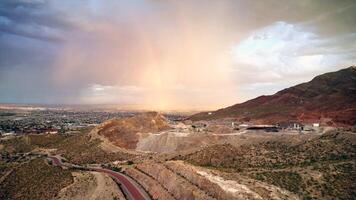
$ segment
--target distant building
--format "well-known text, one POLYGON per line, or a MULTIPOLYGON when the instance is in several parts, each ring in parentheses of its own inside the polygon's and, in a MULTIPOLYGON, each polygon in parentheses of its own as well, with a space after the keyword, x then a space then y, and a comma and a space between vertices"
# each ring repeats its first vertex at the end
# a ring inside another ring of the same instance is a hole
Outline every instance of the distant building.
POLYGON ((313 123, 313 127, 319 127, 321 125, 318 123, 313 123))
POLYGON ((278 126, 274 125, 254 125, 247 127, 247 130, 263 130, 267 132, 278 132, 278 126))
POLYGON ((202 122, 196 122, 192 125, 191 126, 194 130, 198 132, 202 132, 207 126, 207 124, 202 122))
POLYGON ((301 128, 301 125, 297 123, 294 123, 293 125, 293 129, 298 130, 301 128))
POLYGON ((304 125, 298 122, 282 122, 278 124, 278 127, 282 129, 286 129, 297 130, 301 131, 304 130, 304 125))

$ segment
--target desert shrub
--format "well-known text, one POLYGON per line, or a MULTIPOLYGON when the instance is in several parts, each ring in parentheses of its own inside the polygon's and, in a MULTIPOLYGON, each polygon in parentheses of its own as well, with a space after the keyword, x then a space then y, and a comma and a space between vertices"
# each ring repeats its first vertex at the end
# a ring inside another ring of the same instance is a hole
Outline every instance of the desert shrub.
POLYGON ((29 143, 26 137, 16 137, 8 140, 2 141, 1 142, 4 146, 4 150, 3 148, 2 152, 17 153, 25 153, 30 151, 34 149, 35 147, 29 143))
POLYGON ((254 174, 253 177, 254 178, 258 180, 264 181, 277 186, 288 190, 295 193, 298 193, 301 188, 301 186, 303 183, 302 178, 299 174, 299 173, 294 172, 282 171, 277 171, 275 172, 263 172, 254 174))
POLYGON ((110 168, 112 169, 111 170, 118 172, 121 172, 123 170, 121 169, 123 168, 114 166, 110 168))
POLYGON ((64 187, 70 185, 73 181, 73 179, 70 171, 61 169, 60 167, 56 167, 52 166, 46 164, 43 159, 36 159, 15 168, 13 172, 0 184, 0 199, 26 199, 30 200, 37 199, 42 200, 49 199, 53 199, 58 192, 64 187))

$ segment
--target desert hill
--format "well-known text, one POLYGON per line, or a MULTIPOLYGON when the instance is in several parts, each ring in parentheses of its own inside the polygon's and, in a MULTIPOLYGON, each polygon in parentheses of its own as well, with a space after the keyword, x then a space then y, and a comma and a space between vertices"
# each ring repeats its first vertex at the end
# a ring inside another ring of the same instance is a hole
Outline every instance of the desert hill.
POLYGON ((232 145, 228 143, 224 144, 213 145, 189 155, 184 156, 183 160, 188 160, 195 164, 206 166, 210 166, 239 169, 246 168, 257 168, 261 167, 268 168, 272 168, 293 165, 301 165, 307 163, 312 163, 316 162, 355 159, 356 141, 356 134, 352 132, 332 131, 308 140, 293 143, 287 141, 275 139, 267 139, 261 142, 253 144, 249 144, 238 146, 232 145))
POLYGON ((145 133, 152 133, 161 131, 169 129, 168 121, 160 114, 156 112, 149 112, 145 113, 139 114, 132 117, 117 119, 112 119, 105 122, 96 127, 92 132, 109 140, 108 141, 116 146, 127 149, 135 149, 140 137, 145 137, 145 133))
POLYGON ((105 151, 109 153, 117 152, 125 152, 131 154, 135 154, 139 152, 155 152, 159 153, 166 152, 174 152, 181 150, 193 149, 202 145, 212 144, 224 139, 223 137, 217 137, 213 135, 209 135, 195 130, 190 126, 183 123, 175 123, 170 121, 160 114, 156 112, 149 112, 147 113, 141 113, 131 117, 108 120, 97 126, 89 133, 91 140, 97 139, 101 140, 100 147, 105 151))
POLYGON ((229 172, 234 172, 281 187, 299 195, 301 198, 310 199, 323 196, 326 200, 335 197, 342 199, 349 199, 354 197, 355 163, 356 134, 353 132, 335 130, 295 144, 281 140, 269 140, 263 141, 257 144, 237 146, 228 143, 224 144, 210 146, 206 148, 188 155, 178 156, 176 159, 187 161, 195 165, 204 166, 229 172))
POLYGON ((205 112, 196 114, 190 117, 191 120, 208 120, 226 118, 235 118, 242 121, 252 121, 256 123, 274 123, 286 121, 313 122, 321 122, 330 125, 352 125, 356 124, 356 67, 352 66, 338 71, 324 74, 316 77, 309 82, 300 84, 280 91, 273 95, 265 96, 261 96, 251 100, 212 112, 205 112))

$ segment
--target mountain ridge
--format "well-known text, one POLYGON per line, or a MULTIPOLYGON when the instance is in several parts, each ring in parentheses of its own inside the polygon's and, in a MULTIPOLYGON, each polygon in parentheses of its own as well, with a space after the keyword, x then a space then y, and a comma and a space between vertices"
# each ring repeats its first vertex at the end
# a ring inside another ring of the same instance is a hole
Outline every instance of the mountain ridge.
POLYGON ((338 71, 326 73, 315 77, 309 82, 302 83, 292 87, 284 89, 272 95, 263 95, 239 104, 234 105, 211 112, 206 112, 198 113, 187 118, 194 121, 205 120, 212 120, 226 118, 234 118, 240 121, 250 121, 256 123, 277 123, 287 121, 305 122, 308 123, 318 122, 336 126, 341 125, 352 125, 356 124, 356 67, 352 66, 338 71))

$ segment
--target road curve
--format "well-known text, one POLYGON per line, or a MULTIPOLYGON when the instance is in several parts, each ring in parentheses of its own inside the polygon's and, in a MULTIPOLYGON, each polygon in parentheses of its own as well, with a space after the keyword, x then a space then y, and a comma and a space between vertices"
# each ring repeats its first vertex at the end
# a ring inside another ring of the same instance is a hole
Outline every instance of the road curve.
POLYGON ((132 199, 139 200, 147 200, 143 194, 142 194, 140 189, 125 176, 117 172, 112 171, 107 169, 93 169, 96 171, 105 173, 109 175, 115 179, 122 184, 125 188, 127 192, 128 192, 132 199))
MULTIPOLYGON (((108 169, 98 168, 89 168, 87 169, 91 170, 108 174, 123 186, 125 191, 124 192, 128 195, 130 199, 135 200, 149 200, 149 199, 148 195, 142 194, 142 190, 127 177, 126 176, 122 174, 108 169)), ((49 159, 52 160, 53 164, 57 166, 65 166, 60 159, 54 156, 50 156, 49 159)))

